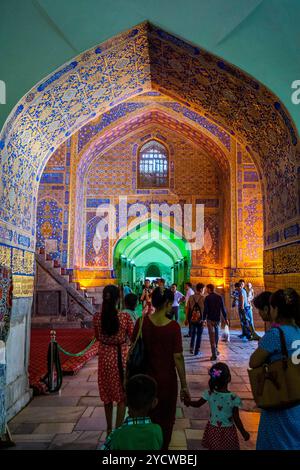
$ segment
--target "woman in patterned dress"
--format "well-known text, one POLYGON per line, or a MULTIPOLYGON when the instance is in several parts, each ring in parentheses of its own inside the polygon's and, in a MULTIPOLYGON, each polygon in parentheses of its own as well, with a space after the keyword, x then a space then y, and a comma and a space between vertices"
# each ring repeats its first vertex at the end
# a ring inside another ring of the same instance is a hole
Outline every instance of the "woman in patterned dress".
POLYGON ((95 335, 99 343, 98 368, 98 382, 100 397, 104 404, 107 426, 107 436, 112 430, 112 425, 113 403, 117 403, 116 428, 120 426, 123 422, 125 413, 125 395, 123 386, 124 372, 129 345, 129 341, 132 335, 134 325, 130 315, 126 312, 118 312, 117 305, 119 301, 119 290, 117 286, 113 285, 107 285, 103 291, 103 295, 102 312, 95 315, 94 319, 95 335))
MULTIPOLYGON (((274 362, 281 358, 281 350, 280 335, 278 329, 279 326, 284 334, 289 356, 297 352, 298 345, 300 340, 300 297, 294 289, 281 289, 272 294, 270 301, 270 311, 271 321, 277 325, 270 328, 259 342, 259 346, 250 359, 250 367, 254 368, 258 367, 267 362, 274 362)), ((260 418, 256 448, 258 450, 300 450, 300 404, 286 409, 278 410, 262 410, 260 418)))

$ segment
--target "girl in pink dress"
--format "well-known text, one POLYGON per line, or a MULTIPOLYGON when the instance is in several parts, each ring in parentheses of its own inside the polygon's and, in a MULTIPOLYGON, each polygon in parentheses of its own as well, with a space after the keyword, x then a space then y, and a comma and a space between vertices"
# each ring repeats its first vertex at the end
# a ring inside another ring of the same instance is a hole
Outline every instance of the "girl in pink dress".
POLYGON ((107 285, 103 291, 103 301, 101 314, 97 313, 94 317, 95 336, 99 342, 98 369, 98 382, 100 397, 104 403, 107 425, 107 435, 111 432, 112 426, 113 402, 117 403, 116 429, 123 423, 125 412, 125 396, 123 383, 124 379, 124 373, 129 346, 129 341, 132 335, 134 326, 133 322, 130 316, 127 312, 118 312, 117 307, 119 299, 119 290, 117 286, 113 285, 107 285))
POLYGON ((210 450, 239 450, 240 448, 237 430, 239 430, 245 441, 249 440, 250 436, 244 427, 239 416, 239 409, 242 405, 241 399, 235 394, 227 389, 231 379, 231 375, 228 366, 224 363, 219 362, 212 366, 209 372, 210 377, 209 384, 209 390, 205 390, 199 400, 193 401, 187 399, 183 400, 186 406, 200 407, 208 402, 210 409, 210 419, 207 424, 203 435, 202 446, 210 450))

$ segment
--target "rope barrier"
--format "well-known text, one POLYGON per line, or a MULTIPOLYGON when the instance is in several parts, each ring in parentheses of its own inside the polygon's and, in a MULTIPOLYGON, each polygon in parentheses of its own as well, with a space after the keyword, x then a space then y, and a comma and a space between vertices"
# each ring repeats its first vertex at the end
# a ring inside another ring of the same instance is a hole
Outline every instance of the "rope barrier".
POLYGON ((92 346, 96 341, 96 338, 93 338, 93 339, 89 344, 83 351, 76 353, 71 353, 65 350, 57 343, 57 346, 59 350, 60 351, 66 355, 68 356, 75 357, 80 357, 84 355, 92 346))
POLYGON ((50 331, 51 339, 48 347, 47 362, 47 367, 48 371, 46 376, 45 376, 44 380, 50 393, 57 392, 61 388, 62 382, 62 371, 59 354, 59 351, 68 356, 75 357, 80 357, 84 355, 92 346, 96 342, 96 338, 93 339, 84 350, 77 353, 71 353, 63 349, 56 341, 56 332, 53 330, 50 331))
POLYGON ((51 339, 48 347, 47 360, 47 373, 43 381, 47 386, 49 392, 52 393, 57 392, 60 390, 62 383, 62 371, 58 349, 58 346, 56 342, 56 332, 53 330, 50 331, 51 339))

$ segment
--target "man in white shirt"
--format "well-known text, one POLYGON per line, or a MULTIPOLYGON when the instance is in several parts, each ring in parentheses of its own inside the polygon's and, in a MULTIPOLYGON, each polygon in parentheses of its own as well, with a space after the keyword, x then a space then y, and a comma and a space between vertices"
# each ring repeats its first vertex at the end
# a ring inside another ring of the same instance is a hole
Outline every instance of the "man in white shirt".
POLYGON ((192 285, 190 282, 186 282, 185 285, 185 289, 186 293, 185 298, 185 307, 186 321, 185 323, 189 325, 189 330, 187 335, 184 335, 184 337, 191 337, 191 317, 190 319, 188 304, 190 296, 195 294, 194 290, 192 289, 192 285))
POLYGON ((177 322, 179 318, 179 304, 182 302, 184 302, 185 298, 183 294, 181 292, 177 291, 177 284, 173 283, 171 287, 171 289, 174 294, 174 299, 171 310, 170 315, 170 319, 173 319, 174 316, 177 322))

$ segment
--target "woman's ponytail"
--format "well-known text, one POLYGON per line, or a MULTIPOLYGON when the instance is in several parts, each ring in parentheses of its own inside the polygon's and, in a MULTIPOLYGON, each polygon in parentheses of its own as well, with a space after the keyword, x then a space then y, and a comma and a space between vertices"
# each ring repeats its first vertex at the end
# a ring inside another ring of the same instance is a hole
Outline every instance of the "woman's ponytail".
POLYGON ((104 335, 112 336, 118 333, 119 327, 118 311, 116 306, 119 300, 119 290, 117 286, 113 285, 107 285, 103 291, 103 298, 101 320, 101 328, 104 335))

